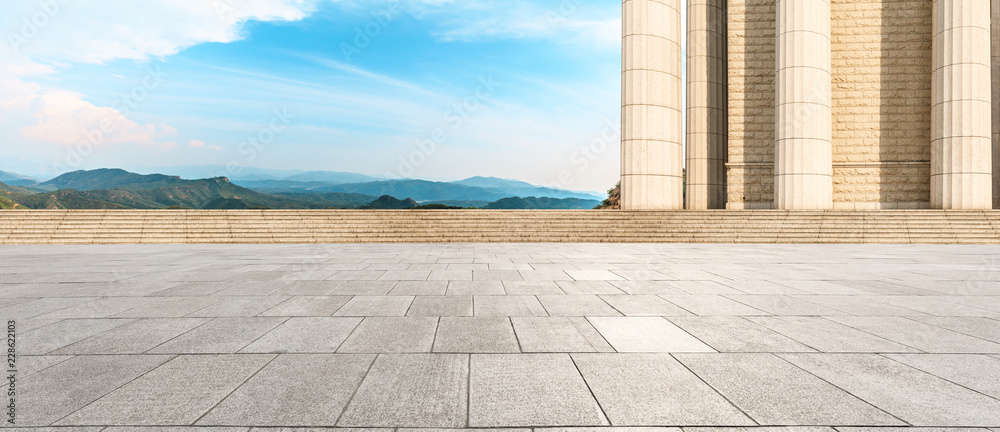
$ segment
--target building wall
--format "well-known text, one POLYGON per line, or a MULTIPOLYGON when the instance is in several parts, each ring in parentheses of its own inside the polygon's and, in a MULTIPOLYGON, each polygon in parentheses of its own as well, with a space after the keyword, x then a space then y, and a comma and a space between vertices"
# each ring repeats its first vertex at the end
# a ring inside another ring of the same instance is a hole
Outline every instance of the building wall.
MULTIPOLYGON (((930 137, 932 0, 832 0, 834 208, 927 208, 930 200, 930 137)), ((729 49, 730 60, 729 97, 729 208, 770 208, 773 204, 774 124, 775 0, 730 0, 729 49)))
POLYGON ((992 98, 993 113, 992 115, 993 123, 993 200, 995 209, 1000 209, 1000 0, 992 0, 991 4, 992 12, 992 98))
POLYGON ((774 199, 775 95, 775 24, 776 5, 775 0, 729 0, 729 127, 728 198, 727 208, 772 208, 774 199))

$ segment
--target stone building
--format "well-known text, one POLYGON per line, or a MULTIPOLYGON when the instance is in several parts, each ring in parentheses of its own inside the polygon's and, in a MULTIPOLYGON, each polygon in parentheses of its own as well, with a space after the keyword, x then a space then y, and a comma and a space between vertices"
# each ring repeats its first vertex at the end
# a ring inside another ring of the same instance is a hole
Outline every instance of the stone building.
POLYGON ((977 209, 1000 207, 1000 198, 1000 0, 623 0, 622 209, 905 209, 924 208, 977 209), (681 31, 687 31, 687 81, 682 81, 681 31), (688 173, 685 204, 682 173, 685 159, 688 173), (687 7, 687 23, 681 23, 680 7, 687 7), (687 112, 687 134, 682 136, 681 122, 687 112), (681 85, 687 85, 687 102, 682 101, 681 85))

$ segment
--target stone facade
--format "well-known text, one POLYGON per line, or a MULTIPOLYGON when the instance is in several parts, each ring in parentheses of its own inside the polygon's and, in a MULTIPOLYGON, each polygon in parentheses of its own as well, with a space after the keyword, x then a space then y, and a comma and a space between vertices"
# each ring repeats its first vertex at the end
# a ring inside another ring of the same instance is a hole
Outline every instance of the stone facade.
POLYGON ((992 18, 992 94, 993 113, 992 115, 993 123, 993 204, 994 209, 1000 209, 1000 0, 991 0, 992 18))

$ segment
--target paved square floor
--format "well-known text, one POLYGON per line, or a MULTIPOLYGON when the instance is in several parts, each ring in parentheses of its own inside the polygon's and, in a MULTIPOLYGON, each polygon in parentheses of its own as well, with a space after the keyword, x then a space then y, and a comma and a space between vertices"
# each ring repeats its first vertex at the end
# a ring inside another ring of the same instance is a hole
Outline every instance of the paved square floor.
POLYGON ((249 432, 250 428, 372 428, 410 432, 465 428, 550 432, 635 431, 637 427, 669 428, 658 432, 721 432, 731 428, 759 428, 763 431, 872 432, 930 428, 1000 428, 1000 246, 459 244, 449 245, 34 246, 0 248, 0 320, 16 322, 16 426, 92 432, 170 431, 249 432))

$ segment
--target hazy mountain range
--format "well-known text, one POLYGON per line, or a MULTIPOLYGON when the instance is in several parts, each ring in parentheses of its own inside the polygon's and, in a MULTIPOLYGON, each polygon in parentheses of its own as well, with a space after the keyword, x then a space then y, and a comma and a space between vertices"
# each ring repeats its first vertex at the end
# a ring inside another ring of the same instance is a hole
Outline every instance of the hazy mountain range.
POLYGON ((67 173, 45 182, 26 176, 0 171, 0 207, 89 209, 120 208, 154 209, 175 207, 205 209, 232 208, 356 208, 367 205, 384 196, 426 204, 483 208, 506 198, 527 197, 518 201, 507 200, 500 208, 593 208, 601 198, 591 194, 535 186, 524 182, 486 177, 475 177, 455 182, 436 182, 421 180, 380 180, 349 183, 353 181, 374 179, 360 174, 325 172, 294 172, 283 178, 262 179, 266 176, 273 176, 274 172, 255 172, 241 180, 232 180, 226 177, 194 179, 158 174, 139 174, 117 169, 102 169, 67 173))

